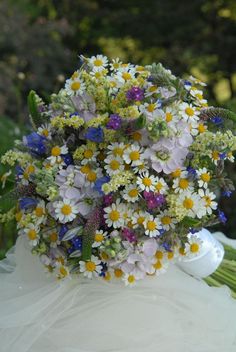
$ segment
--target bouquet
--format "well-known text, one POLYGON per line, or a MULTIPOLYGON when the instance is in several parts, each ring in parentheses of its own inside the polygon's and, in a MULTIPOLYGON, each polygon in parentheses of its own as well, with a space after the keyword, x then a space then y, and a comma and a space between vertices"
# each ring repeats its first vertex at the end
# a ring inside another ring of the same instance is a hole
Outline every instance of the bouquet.
POLYGON ((233 153, 236 149, 235 127, 236 115, 226 109, 209 107, 203 93, 205 84, 192 76, 186 79, 178 78, 160 64, 154 64, 144 67, 122 62, 117 58, 109 62, 107 56, 97 55, 90 58, 80 57, 81 65, 65 83, 64 88, 52 95, 48 105, 32 90, 28 97, 30 118, 34 131, 15 143, 15 147, 0 158, 3 163, 15 168, 16 187, 12 192, 16 199, 16 205, 0 216, 6 220, 15 217, 17 221, 18 234, 27 238, 33 254, 38 255, 47 272, 61 279, 75 275, 90 278, 97 277, 107 281, 121 279, 127 285, 132 286, 147 275, 152 276, 165 272, 169 265, 183 258, 197 256, 201 250, 202 242, 195 233, 202 228, 226 221, 225 215, 218 207, 217 201, 220 189, 227 196, 233 191, 233 184, 224 171, 224 162, 234 162, 233 153))

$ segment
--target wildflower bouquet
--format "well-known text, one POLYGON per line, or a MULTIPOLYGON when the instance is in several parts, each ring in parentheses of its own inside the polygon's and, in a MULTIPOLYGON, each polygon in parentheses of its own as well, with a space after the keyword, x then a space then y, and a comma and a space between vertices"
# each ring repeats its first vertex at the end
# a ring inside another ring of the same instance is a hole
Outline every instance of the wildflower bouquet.
POLYGON ((217 208, 218 189, 228 196, 234 188, 224 171, 224 162, 234 162, 233 153, 236 149, 236 141, 234 123, 236 115, 228 110, 208 106, 203 94, 204 83, 190 76, 187 80, 176 77, 159 63, 144 67, 122 63, 118 58, 109 62, 105 56, 98 55, 90 58, 81 57, 81 67, 65 82, 65 87, 51 97, 50 102, 47 106, 36 93, 31 91, 28 98, 30 117, 34 131, 16 143, 15 148, 7 152, 1 159, 3 164, 16 165, 16 186, 13 192, 18 204, 10 209, 1 219, 16 217, 19 235, 27 238, 34 254, 38 255, 46 270, 61 278, 73 275, 91 277, 100 277, 105 279, 120 278, 129 286, 148 275, 158 275, 166 270, 169 264, 184 257, 193 257, 201 251, 202 241, 194 234, 202 228, 225 220, 224 213, 217 208))

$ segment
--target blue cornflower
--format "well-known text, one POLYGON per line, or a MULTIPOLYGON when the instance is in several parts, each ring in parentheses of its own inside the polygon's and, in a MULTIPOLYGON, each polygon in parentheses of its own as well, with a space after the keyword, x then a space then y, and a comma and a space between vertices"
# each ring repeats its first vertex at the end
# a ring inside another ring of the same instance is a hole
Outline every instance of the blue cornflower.
POLYGON ((221 126, 223 124, 223 120, 220 116, 217 116, 213 117, 210 119, 212 123, 213 123, 217 126, 221 126))
POLYGON ((61 239, 63 238, 65 234, 69 229, 67 225, 61 225, 59 232, 59 240, 63 240, 61 239))
POLYGON ((170 244, 166 242, 163 242, 162 245, 165 250, 169 252, 173 252, 172 251, 170 244))
POLYGON ((72 245, 73 243, 73 248, 76 250, 81 250, 82 248, 82 238, 80 237, 73 237, 75 238, 71 239, 72 245))
POLYGON ((20 209, 27 209, 31 207, 35 207, 38 203, 38 200, 33 198, 28 197, 24 197, 19 199, 19 203, 20 209))
POLYGON ((227 217, 226 217, 224 212, 220 210, 218 210, 218 218, 221 223, 225 224, 227 221, 227 217))
POLYGON ((46 138, 43 136, 42 136, 35 132, 32 133, 24 137, 23 141, 25 145, 29 148, 32 154, 37 155, 42 155, 46 153, 46 144, 45 146, 46 138))
POLYGON ((184 85, 187 86, 191 87, 192 85, 192 83, 190 81, 186 80, 184 80, 184 85))
POLYGON ((101 127, 95 128, 96 127, 91 127, 87 129, 87 131, 84 136, 85 136, 85 138, 94 142, 100 143, 103 142, 104 137, 104 133, 102 128, 101 127))
POLYGON ((194 179, 195 179, 197 175, 197 171, 193 168, 189 166, 187 168, 188 176, 189 178, 194 179))
POLYGON ((230 198, 233 192, 229 190, 226 190, 222 192, 222 194, 225 198, 226 197, 230 198))
POLYGON ((73 158, 71 154, 68 153, 68 154, 61 155, 61 156, 63 160, 67 167, 68 166, 74 164, 73 158))
POLYGON ((98 193, 99 191, 99 194, 103 195, 105 193, 102 190, 102 188, 103 184, 108 183, 110 181, 110 177, 108 176, 104 176, 96 180, 94 186, 94 191, 95 189, 98 193))
POLYGON ((226 158, 227 154, 228 153, 223 152, 219 154, 220 159, 223 160, 226 158))

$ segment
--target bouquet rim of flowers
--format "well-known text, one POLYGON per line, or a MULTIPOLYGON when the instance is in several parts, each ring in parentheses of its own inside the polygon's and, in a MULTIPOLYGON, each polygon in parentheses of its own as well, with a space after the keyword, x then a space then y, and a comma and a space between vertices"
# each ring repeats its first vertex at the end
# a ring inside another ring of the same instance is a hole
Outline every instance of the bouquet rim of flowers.
POLYGON ((227 219, 222 211, 217 209, 216 194, 217 188, 221 187, 226 195, 230 195, 234 188, 231 182, 224 173, 224 161, 234 162, 233 153, 236 149, 235 125, 236 115, 226 109, 209 107, 202 91, 205 84, 192 76, 187 80, 176 77, 159 63, 144 67, 122 62, 118 58, 109 62, 107 56, 97 55, 90 58, 80 57, 82 64, 65 83, 65 87, 51 97, 51 101, 47 106, 33 90, 28 97, 30 117, 34 131, 16 143, 16 148, 8 152, 1 158, 1 162, 16 167, 16 188, 17 206, 0 216, 2 222, 16 217, 19 235, 27 236, 32 247, 32 252, 38 255, 48 272, 55 272, 57 278, 63 279, 73 274, 80 274, 89 278, 101 277, 108 281, 112 278, 121 278, 127 285, 132 286, 147 275, 158 275, 165 271, 171 261, 178 260, 186 256, 190 258, 200 253, 202 242, 195 234, 199 229, 227 219))

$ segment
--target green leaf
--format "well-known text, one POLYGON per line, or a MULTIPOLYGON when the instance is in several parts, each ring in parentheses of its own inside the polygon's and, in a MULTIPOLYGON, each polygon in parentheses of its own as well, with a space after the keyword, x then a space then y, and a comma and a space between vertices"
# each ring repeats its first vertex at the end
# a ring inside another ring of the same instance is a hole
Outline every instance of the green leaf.
POLYGON ((31 122, 34 129, 36 129, 43 123, 41 115, 38 109, 38 99, 37 95, 35 91, 31 90, 29 94, 27 99, 29 112, 30 112, 31 122))
POLYGON ((232 121, 236 123, 236 114, 230 110, 222 108, 208 107, 210 108, 205 108, 202 110, 201 111, 200 117, 203 118, 210 118, 208 119, 215 117, 222 117, 223 119, 227 119, 232 121))
POLYGON ((181 222, 182 225, 191 227, 195 227, 200 225, 202 223, 197 219, 196 219, 186 216, 181 222))
POLYGON ((16 201, 16 195, 15 190, 12 190, 8 192, 1 196, 0 197, 0 212, 6 212, 10 210, 14 205, 15 207, 16 201))
POLYGON ((146 122, 146 118, 145 115, 141 115, 136 121, 135 125, 136 129, 141 129, 145 126, 146 122))

